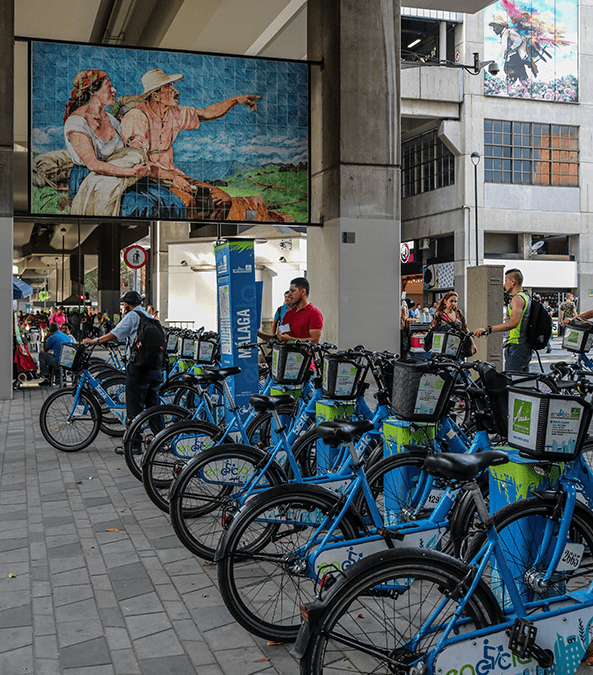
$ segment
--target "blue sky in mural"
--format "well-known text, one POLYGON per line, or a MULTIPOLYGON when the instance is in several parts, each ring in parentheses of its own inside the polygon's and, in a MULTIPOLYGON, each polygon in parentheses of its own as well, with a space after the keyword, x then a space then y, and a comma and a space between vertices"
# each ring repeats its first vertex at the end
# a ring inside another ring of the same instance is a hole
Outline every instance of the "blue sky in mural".
POLYGON ((182 73, 185 77, 174 85, 180 90, 180 105, 202 108, 240 94, 256 94, 261 96, 256 113, 243 106, 237 106, 221 119, 202 123, 198 130, 182 131, 174 143, 175 165, 189 175, 206 180, 218 180, 247 167, 271 164, 308 162, 308 68, 306 64, 197 54, 187 54, 35 42, 33 46, 32 151, 38 153, 64 148, 63 124, 64 106, 69 97, 73 78, 79 71, 91 68, 105 70, 117 90, 117 96, 142 93, 141 76, 150 69, 161 68, 168 74, 182 73))
POLYGON ((502 0, 484 10, 484 59, 494 59, 502 68, 497 78, 485 73, 485 94, 566 102, 578 101, 578 0, 537 0, 523 2, 519 0, 502 0))

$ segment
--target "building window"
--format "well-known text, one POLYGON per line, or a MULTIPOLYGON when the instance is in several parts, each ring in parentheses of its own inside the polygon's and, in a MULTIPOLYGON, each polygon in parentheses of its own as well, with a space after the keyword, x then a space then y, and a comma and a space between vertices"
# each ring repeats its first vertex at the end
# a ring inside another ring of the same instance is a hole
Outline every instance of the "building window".
POLYGON ((578 127, 546 124, 489 120, 484 120, 484 182, 533 185, 578 186, 578 127))
POLYGON ((454 184, 455 172, 455 157, 438 137, 436 131, 432 131, 404 142, 402 146, 402 197, 406 198, 454 184))

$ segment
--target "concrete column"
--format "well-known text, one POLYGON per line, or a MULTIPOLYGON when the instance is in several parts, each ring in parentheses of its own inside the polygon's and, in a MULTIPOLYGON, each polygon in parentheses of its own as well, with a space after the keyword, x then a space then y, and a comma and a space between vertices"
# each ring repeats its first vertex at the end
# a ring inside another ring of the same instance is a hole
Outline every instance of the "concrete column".
POLYGON ((324 60, 323 68, 313 67, 311 74, 312 182, 311 187, 312 221, 325 223, 323 228, 308 228, 308 275, 311 285, 310 299, 324 314, 323 338, 346 348, 362 343, 369 348, 399 351, 400 261, 400 135, 399 120, 400 2, 396 0, 371 0, 361 3, 350 0, 325 0, 308 5, 308 55, 311 60, 324 60))
POLYGON ((169 288, 168 279, 169 271, 168 244, 174 241, 187 239, 189 235, 189 223, 160 222, 160 221, 153 224, 153 240, 154 244, 152 261, 153 277, 152 301, 158 308, 161 321, 165 322, 168 317, 168 300, 169 288))
POLYGON ((110 314, 119 313, 120 305, 120 248, 119 225, 115 223, 104 223, 100 224, 99 243, 98 270, 98 295, 99 311, 107 310, 110 314))
MULTIPOLYGON (((483 265, 468 268, 467 275, 468 294, 466 318, 471 330, 501 323, 503 319, 503 299, 504 267, 500 265, 483 265)), ((498 332, 475 340, 478 348, 477 359, 490 362, 500 371, 503 369, 502 344, 502 333, 498 332)))
POLYGON ((439 60, 446 60, 447 56, 447 22, 442 20, 439 24, 439 60))
POLYGON ((0 323, 0 400, 8 400, 12 398, 12 367, 13 345, 12 296, 13 234, 13 129, 14 85, 14 0, 0 0, 0 47, 2 76, 0 78, 0 315, 3 319, 0 323))
MULTIPOLYGON (((78 251, 75 251, 69 255, 68 268, 69 266, 69 283, 70 293, 79 298, 84 292, 84 268, 79 276, 79 256, 78 251)), ((81 256, 81 261, 84 265, 84 256, 81 256)))

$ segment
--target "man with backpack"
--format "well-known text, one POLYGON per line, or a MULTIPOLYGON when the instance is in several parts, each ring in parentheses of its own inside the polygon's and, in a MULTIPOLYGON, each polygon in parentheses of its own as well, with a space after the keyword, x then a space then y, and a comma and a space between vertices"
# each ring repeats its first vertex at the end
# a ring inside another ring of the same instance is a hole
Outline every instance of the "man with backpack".
POLYGON ((532 347, 529 343, 528 338, 529 321, 532 302, 529 294, 522 290, 523 276, 519 269, 510 269, 505 274, 504 288, 511 296, 511 302, 509 308, 509 319, 503 323, 474 331, 474 336, 479 337, 495 332, 508 332, 508 336, 503 344, 505 360, 505 371, 528 372, 532 354, 532 347))
MULTIPOLYGON (((143 409, 159 404, 158 389, 162 381, 162 370, 165 354, 165 335, 161 324, 142 308, 142 297, 135 291, 129 291, 122 296, 120 301, 124 306, 124 315, 119 323, 106 334, 93 339, 88 338, 83 341, 87 344, 101 344, 113 340, 126 341, 126 412, 128 425, 143 409)), ((122 454, 123 450, 117 447, 116 453, 122 454)))

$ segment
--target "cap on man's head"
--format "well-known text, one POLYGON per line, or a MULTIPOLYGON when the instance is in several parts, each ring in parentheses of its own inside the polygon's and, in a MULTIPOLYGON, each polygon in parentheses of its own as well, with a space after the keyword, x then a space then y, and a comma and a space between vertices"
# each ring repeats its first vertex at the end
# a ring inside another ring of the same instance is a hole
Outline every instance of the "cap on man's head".
POLYGON ((142 296, 138 292, 134 291, 128 291, 121 297, 120 302, 122 303, 126 303, 132 306, 136 306, 141 305, 143 301, 142 296))

